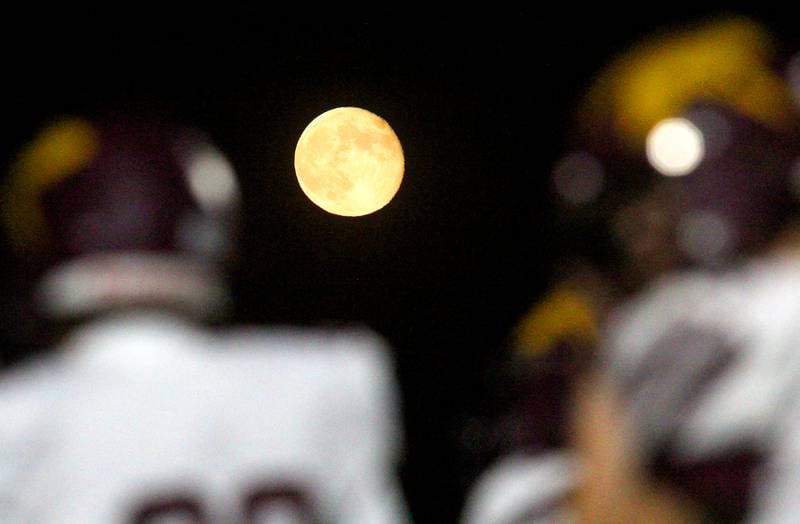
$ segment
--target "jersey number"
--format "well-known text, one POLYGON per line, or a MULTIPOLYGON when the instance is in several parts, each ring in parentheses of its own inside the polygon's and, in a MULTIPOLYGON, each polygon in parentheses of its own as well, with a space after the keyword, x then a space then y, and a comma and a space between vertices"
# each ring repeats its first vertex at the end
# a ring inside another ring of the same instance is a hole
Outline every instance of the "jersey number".
MULTIPOLYGON (((238 511, 242 513, 242 522, 248 524, 310 524, 317 521, 310 500, 301 489, 288 485, 268 485, 252 490, 242 497, 238 511)), ((218 520, 212 514, 197 497, 186 494, 154 497, 144 502, 134 514, 133 524, 209 524, 218 520)))

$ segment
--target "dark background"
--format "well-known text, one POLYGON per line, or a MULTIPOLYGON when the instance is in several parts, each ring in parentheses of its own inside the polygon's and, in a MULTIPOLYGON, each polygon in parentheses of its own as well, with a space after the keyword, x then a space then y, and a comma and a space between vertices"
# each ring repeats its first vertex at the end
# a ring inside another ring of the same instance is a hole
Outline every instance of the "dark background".
MULTIPOLYGON (((614 12, 565 6, 545 14, 544 7, 497 14, 474 13, 465 20, 393 14, 307 21, 302 12, 278 17, 258 11, 209 13, 199 22, 182 13, 91 13, 79 26, 50 13, 47 24, 35 19, 17 34, 5 33, 2 157, 6 165, 14 153, 42 124, 57 115, 113 109, 154 111, 207 129, 240 173, 245 205, 244 243, 234 275, 237 322, 321 323, 362 322, 382 332, 395 349, 404 402, 408 449, 402 471, 408 500, 418 522, 451 522, 457 518, 464 491, 485 461, 470 448, 467 428, 484 413, 488 400, 486 371, 500 358, 507 331, 544 288, 556 256, 564 247, 560 233, 554 228, 548 188, 549 167, 561 152, 575 101, 597 70, 618 50, 656 28, 724 12, 711 9, 675 10, 651 5, 614 12), (397 197, 383 210, 360 219, 328 215, 304 198, 292 171, 295 142, 308 122, 327 109, 348 105, 363 107, 387 119, 401 140, 406 158, 406 176, 397 197)), ((796 15, 739 10, 766 23, 784 39, 796 37, 796 15)), ((9 353, 21 345, 19 329, 8 319, 1 330, 9 353)), ((0 298, 5 318, 13 319, 13 292, 0 298)), ((6 289, 13 289, 8 250, 3 247, 6 289)))

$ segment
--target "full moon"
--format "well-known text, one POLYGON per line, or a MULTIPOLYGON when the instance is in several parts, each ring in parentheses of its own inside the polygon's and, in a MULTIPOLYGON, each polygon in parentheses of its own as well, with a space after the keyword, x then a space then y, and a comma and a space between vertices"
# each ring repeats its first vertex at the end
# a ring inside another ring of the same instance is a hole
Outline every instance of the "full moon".
POLYGON ((369 111, 354 107, 339 107, 323 113, 310 122, 299 138, 295 152, 294 162, 297 179, 302 190, 311 201, 329 213, 346 216, 361 216, 377 211, 390 202, 400 187, 404 172, 404 155, 399 139, 386 121, 369 111))

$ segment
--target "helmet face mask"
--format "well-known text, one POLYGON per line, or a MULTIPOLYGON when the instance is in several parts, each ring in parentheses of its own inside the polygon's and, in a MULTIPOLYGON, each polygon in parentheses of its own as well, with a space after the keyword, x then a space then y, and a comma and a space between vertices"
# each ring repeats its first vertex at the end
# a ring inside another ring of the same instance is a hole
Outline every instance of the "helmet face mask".
POLYGON ((622 272, 621 278, 625 288, 631 288, 679 265, 682 261, 681 255, 675 248, 675 233, 677 218, 677 207, 678 193, 671 181, 664 181, 623 201, 612 214, 610 221, 611 235, 620 256, 618 262, 621 266, 622 272))
POLYGON ((238 209, 238 187, 230 164, 207 139, 195 131, 130 116, 116 115, 95 120, 63 119, 45 128, 20 154, 5 190, 5 221, 12 244, 25 266, 39 314, 59 318, 84 315, 112 307, 145 304, 188 307, 204 317, 224 305, 222 271, 232 248, 238 209))

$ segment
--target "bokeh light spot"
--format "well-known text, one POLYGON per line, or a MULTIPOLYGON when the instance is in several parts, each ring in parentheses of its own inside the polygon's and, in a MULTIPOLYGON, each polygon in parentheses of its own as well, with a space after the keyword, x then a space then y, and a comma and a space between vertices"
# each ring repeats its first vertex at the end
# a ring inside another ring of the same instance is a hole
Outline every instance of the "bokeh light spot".
POLYGON ((605 182, 605 174, 601 163, 591 154, 581 151, 577 151, 567 155, 556 164, 553 170, 553 184, 560 198, 570 205, 579 206, 588 204, 596 200, 603 189, 605 182))
POLYGON ((685 118, 668 118, 655 125, 648 135, 646 143, 646 152, 649 163, 659 172, 667 176, 682 176, 690 173, 700 164, 705 154, 705 145, 702 132, 692 122, 685 118))

